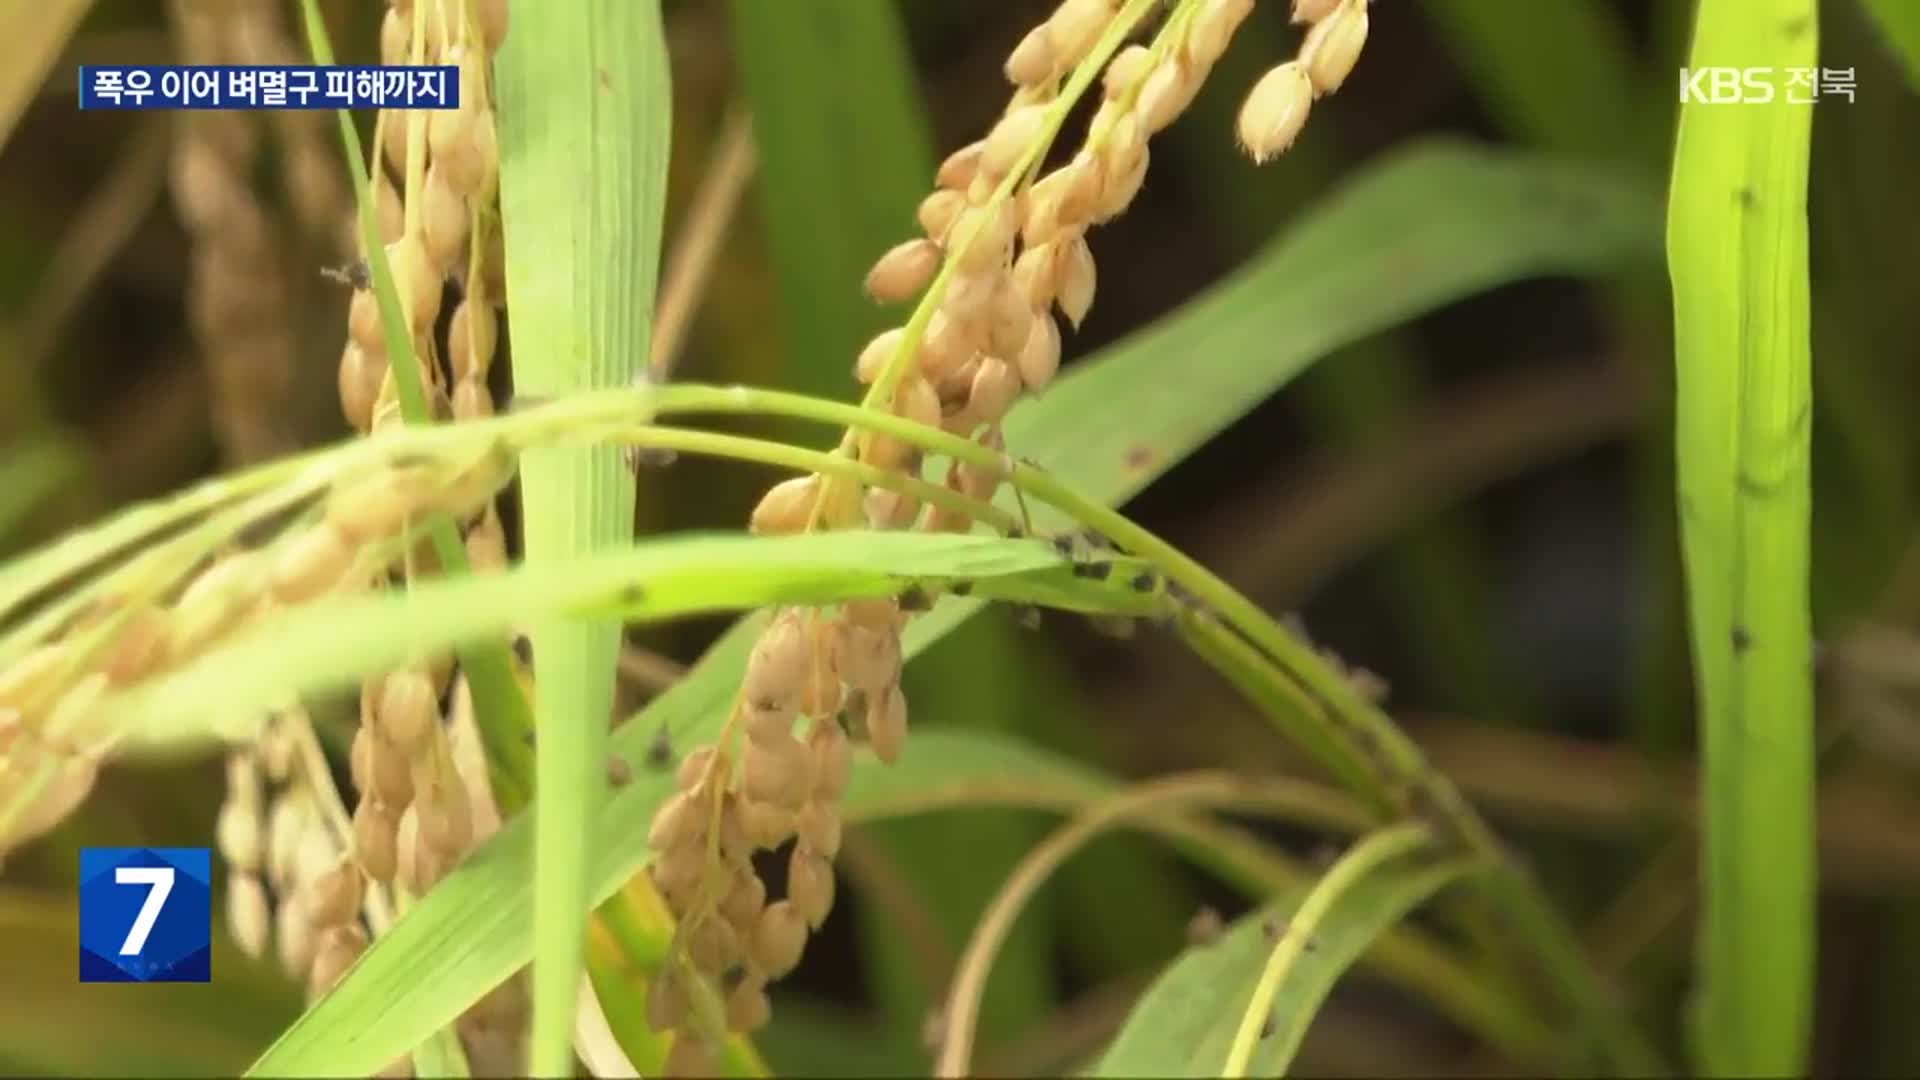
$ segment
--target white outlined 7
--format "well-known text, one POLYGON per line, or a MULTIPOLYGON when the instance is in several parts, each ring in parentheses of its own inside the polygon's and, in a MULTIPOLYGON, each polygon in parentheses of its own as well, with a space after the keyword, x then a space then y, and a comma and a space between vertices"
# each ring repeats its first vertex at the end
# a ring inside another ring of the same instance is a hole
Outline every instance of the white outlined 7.
POLYGON ((115 871, 115 884, 148 885, 150 889, 119 951, 120 956, 136 956, 140 954, 174 884, 175 872, 172 867, 118 867, 115 871))

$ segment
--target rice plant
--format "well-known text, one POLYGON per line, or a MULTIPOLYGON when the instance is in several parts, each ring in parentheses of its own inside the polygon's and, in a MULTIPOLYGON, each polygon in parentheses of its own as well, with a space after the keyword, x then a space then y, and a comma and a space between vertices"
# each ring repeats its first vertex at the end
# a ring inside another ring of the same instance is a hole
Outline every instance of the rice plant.
POLYGON ((1911 1069, 1920 1058, 1900 1011, 1917 952, 1911 441, 1901 420, 1915 218, 1904 210, 1920 27, 1898 4, 1850 1, 1088 0, 948 7, 862 0, 59 1, 0 13, 0 210, 20 238, 0 260, 0 544, 0 1069, 10 1074, 328 1076, 1287 1075, 1802 1075, 1911 1069), (116 113, 73 109, 72 66, 126 58, 194 64, 436 64, 458 71, 458 109, 116 113), (83 849, 212 848, 210 986, 88 982, 83 849))

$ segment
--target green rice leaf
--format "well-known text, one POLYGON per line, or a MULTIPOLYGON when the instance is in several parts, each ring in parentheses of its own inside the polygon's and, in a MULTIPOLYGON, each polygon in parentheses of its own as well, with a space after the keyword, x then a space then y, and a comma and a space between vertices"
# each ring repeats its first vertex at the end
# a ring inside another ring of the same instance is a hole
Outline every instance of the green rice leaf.
POLYGON ((1106 582, 1080 578, 1052 546, 1041 541, 962 535, 848 531, 778 537, 684 534, 561 562, 526 564, 495 574, 445 581, 424 581, 405 592, 345 597, 286 611, 173 673, 103 701, 99 723, 153 745, 183 739, 249 736, 260 712, 287 697, 338 688, 408 658, 504 634, 527 619, 567 622, 607 619, 642 622, 783 603, 826 603, 860 597, 889 596, 922 582, 937 587, 964 580, 983 596, 1134 614, 1152 613, 1165 599, 1133 591, 1119 572, 1106 582))
MULTIPOLYGON (((1691 1020, 1698 1067, 1707 1075, 1802 1075, 1807 1065, 1814 980, 1815 908, 1812 642, 1809 603, 1811 369, 1806 191, 1813 108, 1790 102, 1783 85, 1771 103, 1682 105, 1666 232, 1676 337, 1679 511, 1704 758, 1704 878, 1698 995, 1691 1020)), ((1818 62, 1814 0, 1700 0, 1689 66, 1807 68, 1818 62)))
MULTIPOLYGON (((644 368, 660 257, 671 118, 671 84, 658 0, 593 0, 547 6, 534 17, 519 17, 498 58, 501 204, 516 393, 540 395, 619 385, 644 368)), ((584 955, 592 822, 604 798, 604 744, 621 631, 617 621, 561 618, 530 623, 535 667, 537 849, 535 922, 539 944, 532 974, 531 1069, 535 1075, 571 1075, 573 1022, 584 955)), ((615 447, 529 452, 521 466, 525 554, 530 564, 561 562, 627 542, 633 534, 634 481, 615 447)))
MULTIPOLYGON (((1237 922, 1215 942, 1190 948, 1157 979, 1133 1010, 1116 1038, 1090 1076, 1220 1076, 1247 1006, 1291 917, 1303 917, 1312 893, 1282 898, 1237 922)), ((1413 909, 1465 875, 1472 863, 1434 860, 1430 851, 1413 850, 1365 868, 1315 920, 1308 946, 1287 969, 1271 999, 1270 1022, 1263 1030, 1244 1075, 1285 1076, 1311 1022, 1334 985, 1379 936, 1413 909)))

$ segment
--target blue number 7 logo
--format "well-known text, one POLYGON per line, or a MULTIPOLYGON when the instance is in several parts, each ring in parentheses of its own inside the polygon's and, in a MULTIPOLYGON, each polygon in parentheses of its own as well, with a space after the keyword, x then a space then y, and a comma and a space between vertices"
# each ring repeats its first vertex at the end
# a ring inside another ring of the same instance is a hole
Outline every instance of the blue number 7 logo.
POLYGON ((210 980, 211 860, 208 848, 88 848, 81 851, 79 903, 80 945, 79 977, 84 982, 204 982, 210 980))

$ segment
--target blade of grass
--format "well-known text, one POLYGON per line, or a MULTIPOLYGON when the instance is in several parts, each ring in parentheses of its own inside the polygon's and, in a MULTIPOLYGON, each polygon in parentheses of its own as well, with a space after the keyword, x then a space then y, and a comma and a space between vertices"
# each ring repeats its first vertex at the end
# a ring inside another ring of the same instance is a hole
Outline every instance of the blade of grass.
MULTIPOLYGON (((516 391, 536 395, 623 384, 645 365, 660 255, 671 116, 671 87, 659 7, 655 0, 599 0, 551 7, 536 18, 519 20, 499 57, 501 200, 516 391)), ((621 630, 615 621, 540 620, 530 626, 535 665, 535 714, 541 740, 536 762, 536 958, 533 969, 530 1070, 541 1077, 571 1074, 573 1027, 585 949, 592 822, 605 795, 604 745, 621 630)), ((530 453, 521 465, 525 558, 536 565, 618 545, 633 535, 634 481, 615 448, 530 453)))
POLYGON ((1313 889, 1281 899, 1240 920, 1216 941, 1187 949, 1155 982, 1130 1013, 1124 1027, 1089 1074, 1096 1076, 1179 1076, 1284 1075, 1312 1019, 1336 981, 1378 937, 1411 910, 1466 875, 1475 864, 1460 859, 1435 861, 1429 853, 1397 846, 1408 826, 1376 834, 1355 848, 1313 889), (1246 1023, 1248 997, 1277 969, 1278 975, 1265 990, 1250 1028, 1246 1023), (1242 1031, 1256 1036, 1239 1056, 1239 1067, 1222 1068, 1242 1031), (1277 967, 1270 962, 1278 954, 1286 963, 1277 967), (1278 938, 1269 931, 1285 926, 1278 938))
POLYGON ((1309 891, 1276 940, 1239 1020, 1221 1072, 1226 1077, 1246 1077, 1258 1046, 1262 1073, 1284 1074, 1312 1018, 1341 969, 1358 954, 1366 939, 1442 886, 1464 874, 1471 864, 1457 860, 1439 867, 1444 873, 1419 880, 1420 888, 1396 890, 1375 924, 1354 911, 1362 906, 1357 891, 1397 861, 1404 863, 1435 852, 1435 837, 1427 824, 1409 823, 1381 829, 1350 848, 1309 891), (1359 935, 1361 944, 1343 949, 1324 979, 1312 979, 1314 972, 1301 961, 1309 951, 1318 952, 1325 937, 1345 929, 1360 919, 1360 934, 1340 934, 1344 940, 1359 935))
MULTIPOLYGON (((1683 104, 1673 169, 1667 240, 1675 313, 1680 514, 1705 761, 1704 903, 1698 994, 1692 1019, 1697 1067, 1709 1075, 1801 1075, 1807 1065, 1814 955, 1812 652, 1808 596, 1810 353, 1806 180, 1813 109, 1788 102, 1783 88, 1771 104, 1683 104)), ((1815 65, 1818 35, 1813 0, 1700 0, 1689 64, 1791 69, 1815 65)))
MULTIPOLYGON (((534 728, 531 708, 502 642, 497 638, 460 651, 460 659, 472 696, 478 726, 487 751, 491 788, 503 814, 511 815, 522 809, 532 794, 534 779, 528 739, 534 728)), ((388 265, 376 228, 367 169, 350 119, 343 110, 339 115, 342 138, 348 152, 364 244, 369 253, 390 356, 400 358, 399 397, 410 423, 425 420, 424 396, 414 364, 411 337, 398 331, 404 324, 388 265)), ((449 521, 437 517, 428 527, 442 566, 452 575, 467 572, 466 552, 449 521)), ((306 0, 303 14, 316 59, 330 61, 331 49, 315 0, 306 0)), ((657 272, 659 226, 656 207, 652 245, 639 252, 650 283, 657 272)), ((754 1057, 743 1038, 732 1038, 727 1045, 727 1061, 754 1057)), ((410 167, 417 171, 419 149, 417 142, 409 147, 410 167)), ((627 487, 627 522, 630 533, 633 491, 627 487)), ((653 289, 649 287, 641 318, 650 313, 653 289)), ((600 960, 593 960, 594 973, 605 981, 600 960)), ((656 82, 665 83, 664 73, 653 71, 656 82)), ((545 1000, 554 1001, 558 995, 551 989, 545 1000)), ((665 181, 655 174, 656 187, 665 181)), ((625 898, 612 902, 618 908, 625 898)))
POLYGON ((1137 571, 1115 570, 1112 582, 1081 579, 1048 543, 981 536, 845 531, 828 535, 769 537, 685 534, 562 562, 525 564, 502 572, 452 581, 424 581, 405 593, 347 597, 298 609, 242 635, 173 673, 102 700, 97 721, 103 730, 123 731, 151 745, 187 738, 246 737, 256 722, 248 712, 285 698, 330 689, 412 656, 505 633, 521 621, 655 620, 783 603, 828 603, 850 598, 895 595, 917 583, 969 582, 980 595, 1118 614, 1166 614, 1166 596, 1137 592, 1126 583, 1137 571))

